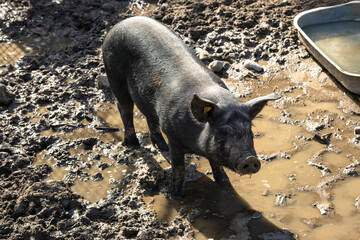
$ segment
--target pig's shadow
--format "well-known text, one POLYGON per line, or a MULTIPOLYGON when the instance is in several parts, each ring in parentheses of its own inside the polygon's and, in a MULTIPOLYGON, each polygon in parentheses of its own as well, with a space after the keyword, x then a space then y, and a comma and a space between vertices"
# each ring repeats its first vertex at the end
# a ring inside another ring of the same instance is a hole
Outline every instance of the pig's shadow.
MULTIPOLYGON (((292 233, 283 230, 277 227, 266 219, 261 213, 251 208, 251 205, 248 203, 236 192, 231 183, 221 184, 216 183, 206 175, 194 181, 185 182, 183 190, 185 196, 180 200, 173 200, 165 197, 159 192, 151 195, 154 199, 153 205, 157 212, 159 221, 165 221, 170 222, 175 218, 171 212, 177 211, 177 216, 186 217, 192 224, 194 231, 200 233, 207 238, 219 239, 230 236, 234 234, 238 236, 248 236, 252 239, 264 239, 260 235, 268 233, 275 234, 282 239, 295 239, 292 233), (161 210, 161 216, 158 215, 161 210)), ((139 151, 151 169, 161 169, 157 161, 146 151, 139 151)), ((166 174, 169 179, 169 174, 166 174)))

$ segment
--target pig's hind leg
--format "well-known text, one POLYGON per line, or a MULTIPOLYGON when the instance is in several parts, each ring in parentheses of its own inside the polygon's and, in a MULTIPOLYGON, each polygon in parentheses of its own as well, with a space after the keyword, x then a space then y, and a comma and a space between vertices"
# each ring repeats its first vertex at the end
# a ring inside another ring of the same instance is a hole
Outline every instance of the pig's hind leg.
POLYGON ((184 153, 173 144, 171 144, 171 140, 169 138, 170 152, 170 157, 172 168, 172 173, 171 194, 170 198, 177 200, 181 199, 182 195, 182 188, 184 181, 185 175, 184 154, 184 153))
POLYGON ((158 121, 151 120, 148 118, 147 117, 147 122, 149 127, 151 140, 153 145, 158 147, 161 151, 168 151, 169 149, 165 140, 164 139, 159 126, 158 121))
POLYGON ((133 114, 134 102, 129 93, 127 87, 126 80, 121 78, 121 74, 117 73, 118 74, 112 74, 112 72, 107 69, 105 64, 106 71, 111 85, 112 92, 118 101, 117 105, 121 116, 125 130, 124 137, 123 145, 128 147, 135 148, 140 146, 139 142, 136 136, 135 129, 133 121, 133 114))
POLYGON ((123 145, 126 146, 133 148, 136 148, 140 146, 138 139, 137 139, 133 121, 133 110, 134 104, 130 96, 129 95, 127 99, 125 92, 121 94, 121 98, 117 97, 118 101, 118 107, 124 126, 125 130, 124 137, 123 145))

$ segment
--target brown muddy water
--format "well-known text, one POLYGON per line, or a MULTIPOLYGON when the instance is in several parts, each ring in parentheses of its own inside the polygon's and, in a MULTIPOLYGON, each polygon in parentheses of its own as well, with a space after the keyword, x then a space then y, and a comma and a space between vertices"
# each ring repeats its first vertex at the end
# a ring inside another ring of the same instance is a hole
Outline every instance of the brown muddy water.
MULTIPOLYGON (((193 156, 187 156, 187 165, 195 164, 198 171, 206 175, 185 183, 184 198, 180 201, 171 200, 158 193, 142 197, 149 208, 155 210, 159 220, 169 222, 182 215, 184 211, 194 217, 189 219, 193 225, 196 239, 220 238, 229 236, 241 228, 235 224, 240 213, 248 216, 250 235, 261 233, 260 228, 268 226, 260 221, 270 222, 280 229, 287 229, 295 234, 301 239, 360 239, 360 214, 355 206, 355 200, 360 194, 360 178, 344 174, 345 167, 355 163, 355 169, 359 171, 360 148, 351 142, 355 138, 354 128, 360 119, 350 111, 357 108, 334 84, 312 61, 306 60, 304 64, 290 65, 287 70, 277 71, 271 75, 263 74, 261 87, 255 84, 250 87, 256 91, 249 97, 239 99, 243 101, 259 95, 263 95, 275 90, 283 96, 279 101, 269 104, 253 122, 253 131, 255 135, 255 149, 262 160, 262 168, 258 173, 251 176, 240 176, 226 169, 232 185, 231 189, 223 189, 211 180, 211 169, 207 160, 193 156), (321 137, 331 133, 330 141, 326 142, 323 138, 319 140, 316 135, 321 137), (261 222, 256 224, 258 229, 251 229, 252 222, 261 222), (345 108, 343 102, 349 104, 345 108)), ((132 169, 105 157, 95 161, 88 158, 89 150, 79 149, 69 149, 70 153, 81 158, 90 165, 86 171, 90 177, 100 171, 104 180, 98 181, 91 178, 77 179, 71 189, 91 202, 95 202, 107 196, 107 190, 114 187, 121 187, 117 183, 132 169), (102 170, 98 167, 98 162, 104 162, 110 166, 102 170)), ((97 137, 114 145, 114 151, 124 148, 119 144, 123 138, 122 123, 116 105, 104 103, 96 105, 94 114, 105 127, 119 128, 119 131, 108 133, 100 132, 86 125, 73 132, 62 134, 50 130, 42 133, 45 135, 57 134, 62 139, 68 141, 89 137, 97 137)), ((148 130, 144 116, 135 108, 135 126, 139 136, 143 136, 148 130)), ((62 180, 68 171, 67 167, 54 167, 49 179, 62 180)), ((245 81, 225 80, 231 89, 240 89, 249 83, 245 81)), ((36 164, 45 163, 54 165, 52 158, 41 153, 37 157, 36 164)), ((33 121, 39 121, 42 112, 46 112, 46 106, 33 113, 33 121)), ((161 155, 154 157, 164 169, 170 166, 161 155)), ((151 147, 150 142, 141 142, 147 147, 151 147)), ((267 66, 271 72, 272 65, 267 66)))
POLYGON ((10 64, 10 65, 14 66, 15 62, 21 58, 23 56, 31 52, 31 48, 26 47, 22 44, 16 43, 0 43, 0 65, 6 65, 10 64))
POLYGON ((72 43, 72 40, 68 38, 55 38, 57 37, 49 38, 35 38, 21 37, 19 43, 0 43, 0 65, 10 65, 14 66, 16 61, 17 61, 22 57, 26 55, 32 55, 36 54, 37 50, 45 48, 51 50, 60 50, 65 49, 68 45, 72 43))

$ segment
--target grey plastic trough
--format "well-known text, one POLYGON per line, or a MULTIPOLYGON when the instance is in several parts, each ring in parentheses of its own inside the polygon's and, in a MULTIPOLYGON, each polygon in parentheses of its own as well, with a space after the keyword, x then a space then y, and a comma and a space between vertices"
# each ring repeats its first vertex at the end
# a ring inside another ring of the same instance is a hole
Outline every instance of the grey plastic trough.
POLYGON ((345 21, 360 21, 360 1, 353 1, 351 2, 334 6, 318 8, 305 11, 297 15, 294 20, 294 24, 298 31, 299 38, 313 56, 345 87, 352 92, 360 95, 360 74, 346 71, 339 66, 316 45, 313 40, 305 32, 303 28, 311 25, 331 23, 345 21))

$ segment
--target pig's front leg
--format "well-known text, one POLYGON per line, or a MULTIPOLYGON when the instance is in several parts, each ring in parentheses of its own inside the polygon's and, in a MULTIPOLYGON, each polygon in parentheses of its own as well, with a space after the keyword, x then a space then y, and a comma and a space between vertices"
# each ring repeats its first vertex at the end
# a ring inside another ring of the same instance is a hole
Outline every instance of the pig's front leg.
POLYGON ((170 143, 170 158, 172 166, 172 177, 171 194, 171 198, 176 200, 181 199, 182 195, 182 187, 184 180, 185 173, 184 158, 184 153, 175 147, 170 143))
POLYGON ((229 179, 222 166, 214 161, 213 160, 209 160, 212 170, 214 179, 219 183, 229 182, 229 179))

